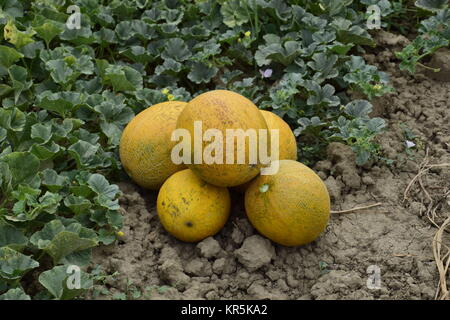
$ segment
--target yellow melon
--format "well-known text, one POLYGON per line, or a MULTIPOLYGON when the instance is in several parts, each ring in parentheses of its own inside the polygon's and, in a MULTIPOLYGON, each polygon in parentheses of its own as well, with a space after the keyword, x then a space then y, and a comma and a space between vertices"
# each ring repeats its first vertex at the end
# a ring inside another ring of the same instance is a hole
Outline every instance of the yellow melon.
POLYGON ((279 160, 297 160, 297 144, 296 139, 289 125, 281 118, 277 115, 272 112, 261 110, 261 112, 266 121, 269 130, 278 129, 279 131, 279 160))
POLYGON ((176 142, 171 142, 171 136, 173 131, 176 127, 176 122, 186 103, 177 101, 170 101, 154 105, 141 112, 132 119, 123 132, 120 143, 120 158, 123 166, 128 175, 138 184, 142 187, 155 190, 159 188, 169 176, 178 171, 187 168, 183 165, 176 165, 171 160, 171 151, 176 142))
POLYGON ((159 218, 164 228, 171 234, 180 240, 188 242, 197 242, 215 234, 225 225, 230 213, 230 197, 227 188, 214 186, 203 181, 188 168, 173 175, 164 183, 159 192, 157 200, 157 210, 159 218))
POLYGON ((252 225, 263 235, 275 242, 287 246, 298 246, 314 241, 324 230, 328 222, 330 213, 330 198, 326 187, 322 180, 308 167, 298 162, 291 160, 281 160, 278 172, 273 175, 260 176, 253 181, 246 191, 245 198, 245 205, 246 213, 252 225))
MULTIPOLYGON (((281 118, 277 115, 268 111, 260 110, 264 117, 269 130, 278 129, 279 131, 279 160, 297 160, 297 144, 296 139, 292 131, 287 123, 281 118)), ((246 190, 251 183, 250 181, 242 185, 237 186, 233 190, 239 193, 245 193, 246 190)))
MULTIPOLYGON (((244 133, 249 129, 254 129, 257 134, 257 141, 259 136, 259 129, 267 130, 267 126, 263 116, 259 110, 251 101, 239 94, 225 90, 215 90, 201 94, 189 102, 179 117, 177 124, 177 129, 185 129, 190 133, 191 141, 191 145, 195 146, 194 122, 201 122, 203 134, 210 129, 217 129, 222 133, 223 149, 221 160, 214 163, 206 163, 204 160, 199 163, 194 163, 194 159, 195 147, 191 148, 191 163, 187 165, 196 174, 204 180, 214 185, 227 187, 240 185, 249 181, 258 175, 261 167, 260 163, 250 163, 249 158, 249 137, 245 138, 245 160, 242 164, 237 163, 238 155, 238 144, 237 139, 233 139, 234 146, 226 143, 227 129, 242 129, 244 133), (227 163, 227 148, 234 151, 234 158, 230 156, 232 164, 227 163)), ((210 141, 201 141, 202 147, 200 151, 202 155, 207 146, 215 141, 212 137, 210 141)))

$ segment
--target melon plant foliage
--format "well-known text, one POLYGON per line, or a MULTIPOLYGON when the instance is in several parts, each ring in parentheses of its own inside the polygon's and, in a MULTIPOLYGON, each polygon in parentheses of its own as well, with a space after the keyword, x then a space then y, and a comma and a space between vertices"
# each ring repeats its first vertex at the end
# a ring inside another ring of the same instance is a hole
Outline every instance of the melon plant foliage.
MULTIPOLYGON (((87 273, 93 247, 113 243, 123 223, 118 200, 120 189, 112 182, 124 178, 117 152, 122 130, 135 114, 150 105, 168 100, 186 101, 209 89, 229 89, 245 95, 261 108, 275 112, 288 122, 298 135, 301 162, 318 160, 329 141, 348 142, 357 153, 360 165, 378 154, 373 139, 385 125, 382 119, 368 117, 373 107, 368 100, 391 91, 388 76, 359 57, 364 47, 376 45, 366 28, 367 6, 380 1, 325 0, 316 1, 298 0, 205 0, 201 1, 173 0, 157 1, 135 0, 71 0, 0 0, 0 299, 68 299, 82 295, 92 284, 93 276, 87 273), (70 289, 67 285, 69 264, 83 268, 80 289, 70 289), (66 26, 69 5, 77 5, 81 11, 80 29, 70 29, 66 26), (368 99, 353 101, 347 94, 358 90, 368 99), (40 289, 35 292, 30 283, 38 281, 40 289)), ((389 12, 389 2, 381 0, 384 11, 389 12)))

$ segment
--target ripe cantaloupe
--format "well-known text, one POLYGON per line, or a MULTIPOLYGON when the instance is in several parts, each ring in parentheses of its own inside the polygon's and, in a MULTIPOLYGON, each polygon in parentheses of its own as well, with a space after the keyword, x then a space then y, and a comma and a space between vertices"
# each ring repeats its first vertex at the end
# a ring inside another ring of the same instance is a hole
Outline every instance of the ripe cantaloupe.
POLYGON ((187 169, 176 173, 166 180, 159 192, 157 200, 157 210, 159 218, 164 228, 171 234, 180 240, 188 242, 197 242, 215 234, 225 225, 230 213, 230 196, 227 188, 214 186, 203 181, 189 169, 187 169))
POLYGON ((187 168, 183 165, 177 165, 172 162, 171 157, 171 151, 176 142, 171 142, 171 135, 176 126, 176 122, 186 103, 177 101, 170 101, 154 105, 141 112, 132 119, 123 132, 120 143, 120 158, 123 166, 128 175, 138 184, 145 188, 156 190, 174 173, 178 171, 187 168))
MULTIPOLYGON (((281 118, 277 115, 272 112, 261 110, 261 114, 262 113, 266 121, 269 130, 278 129, 279 131, 279 160, 297 160, 297 142, 295 137, 291 129, 287 123, 281 118)), ((244 193, 252 181, 242 184, 234 188, 235 192, 244 193)))
POLYGON ((297 144, 295 136, 290 127, 284 120, 274 113, 269 111, 261 110, 261 112, 266 121, 269 130, 275 129, 279 129, 279 160, 297 160, 297 144))
POLYGON ((308 167, 298 162, 291 160, 281 160, 279 170, 275 175, 260 176, 254 180, 248 188, 245 195, 245 205, 246 213, 252 225, 263 235, 275 242, 285 246, 296 246, 306 244, 315 240, 323 231, 328 223, 330 212, 330 198, 326 187, 322 180, 308 167))
MULTIPOLYGON (((196 174, 204 180, 214 185, 226 187, 236 186, 247 182, 257 176, 261 167, 261 163, 250 164, 249 159, 249 141, 248 137, 246 138, 245 159, 245 164, 237 164, 237 152, 238 146, 237 139, 234 139, 234 159, 233 164, 226 164, 226 150, 227 146, 226 139, 226 129, 241 129, 245 132, 249 129, 254 129, 257 133, 257 141, 259 136, 259 129, 267 130, 267 126, 263 116, 257 107, 249 100, 243 96, 234 92, 225 90, 215 90, 201 94, 189 102, 179 117, 177 124, 177 128, 187 129, 191 136, 191 145, 194 146, 194 121, 201 121, 203 133, 209 129, 216 129, 222 132, 223 142, 223 158, 220 164, 215 163, 209 164, 204 162, 197 164, 194 163, 194 148, 191 148, 191 164, 186 165, 196 174)), ((214 141, 209 142, 203 141, 203 150, 214 141)), ((267 141, 270 142, 269 136, 267 141)))

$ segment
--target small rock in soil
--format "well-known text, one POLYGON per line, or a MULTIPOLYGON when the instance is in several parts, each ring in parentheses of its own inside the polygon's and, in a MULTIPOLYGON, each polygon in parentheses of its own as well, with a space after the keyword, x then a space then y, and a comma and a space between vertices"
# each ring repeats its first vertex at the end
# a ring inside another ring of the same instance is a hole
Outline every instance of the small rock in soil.
POLYGON ((341 183, 336 180, 333 176, 329 176, 324 182, 327 188, 332 202, 335 203, 340 201, 341 199, 341 194, 342 190, 341 183))
POLYGON ((250 271, 254 271, 260 268, 265 265, 269 264, 275 256, 275 250, 268 239, 263 238, 258 235, 253 235, 245 240, 241 248, 236 250, 235 254, 241 264, 242 264, 250 271))
POLYGON ((206 259, 197 258, 189 262, 185 267, 185 272, 189 274, 201 277, 209 276, 212 274, 211 265, 206 259))
POLYGON ((184 273, 180 264, 177 260, 169 259, 162 264, 159 269, 160 273, 160 277, 164 280, 168 282, 168 284, 180 290, 184 289, 190 281, 190 277, 184 273))
POLYGON ((201 256, 207 258, 217 257, 222 252, 222 248, 220 246, 219 242, 212 237, 209 237, 198 243, 197 248, 200 253, 201 256))
POLYGON ((271 290, 271 291, 268 290, 263 286, 259 284, 255 283, 254 283, 248 288, 247 293, 250 295, 255 299, 262 300, 266 299, 273 300, 279 300, 286 299, 289 298, 285 295, 275 290, 271 290))

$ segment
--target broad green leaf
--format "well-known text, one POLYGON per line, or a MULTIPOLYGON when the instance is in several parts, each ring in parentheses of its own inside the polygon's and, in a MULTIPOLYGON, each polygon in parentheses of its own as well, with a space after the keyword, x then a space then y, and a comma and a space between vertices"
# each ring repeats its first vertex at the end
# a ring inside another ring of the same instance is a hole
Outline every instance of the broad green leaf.
POLYGON ((39 169, 40 163, 39 159, 35 156, 30 153, 24 152, 14 152, 0 158, 0 160, 7 163, 11 172, 14 185, 25 184, 31 182, 37 175, 39 169))
POLYGON ((229 27, 232 28, 236 26, 240 26, 248 22, 251 17, 249 15, 249 11, 245 8, 247 1, 230 0, 223 3, 221 7, 221 13, 223 17, 223 23, 229 27))
MULTIPOLYGON (((89 249, 78 251, 68 255, 61 260, 61 264, 62 263, 66 265, 76 265, 81 267, 83 266, 87 266, 91 263, 92 255, 92 249, 89 248, 89 249)), ((100 238, 99 241, 100 243, 100 238)))
POLYGON ((35 41, 31 38, 36 32, 32 29, 30 28, 25 31, 19 31, 14 23, 12 19, 7 22, 4 28, 4 38, 9 42, 15 45, 15 47, 19 49, 28 44, 33 42, 35 41))
POLYGON ((61 147, 53 141, 41 145, 37 144, 33 144, 31 149, 30 152, 34 155, 40 160, 48 160, 53 158, 61 151, 61 147))
POLYGON ((91 28, 83 26, 79 29, 71 29, 65 28, 63 33, 59 35, 61 40, 65 40, 73 43, 77 45, 88 45, 96 41, 95 37, 92 32, 91 28))
POLYGON ((8 247, 18 251, 21 251, 22 248, 25 247, 28 242, 28 238, 18 229, 10 225, 4 224, 0 224, 0 247, 8 247))
POLYGON ((20 279, 26 272, 39 266, 39 263, 30 257, 23 254, 8 247, 0 247, 0 277, 12 280, 16 279, 20 279))
POLYGON ((17 61, 24 56, 22 54, 13 48, 8 47, 3 45, 0 45, 0 66, 4 67, 5 68, 9 68, 13 63, 17 61))
POLYGON ((0 296, 0 300, 31 300, 31 297, 25 293, 21 287, 17 288, 14 288, 9 290, 5 293, 1 295, 0 296))
POLYGON ((79 197, 72 195, 70 195, 64 199, 64 205, 70 209, 75 215, 85 213, 89 210, 92 205, 92 203, 87 199, 83 197, 79 197))
POLYGON ((48 142, 51 139, 52 135, 52 127, 50 123, 44 123, 46 124, 40 123, 36 123, 38 124, 34 124, 31 128, 31 138, 38 142, 43 144, 48 142))
POLYGON ((207 83, 217 74, 218 70, 218 68, 214 67, 210 67, 201 62, 198 62, 194 63, 190 72, 187 77, 192 81, 198 84, 203 83, 207 83))
POLYGON ((26 122, 26 117, 25 113, 16 108, 12 109, 7 109, 1 108, 0 111, 0 127, 2 127, 8 130, 19 132, 23 130, 25 126, 26 122))
POLYGON ((76 107, 83 103, 84 97, 82 94, 75 92, 63 92, 53 93, 46 91, 38 96, 38 100, 37 105, 42 108, 47 110, 56 112, 64 118, 74 111, 76 107))
POLYGON ((45 169, 45 170, 41 172, 42 184, 43 185, 47 187, 51 192, 57 192, 70 183, 69 179, 67 177, 59 175, 58 174, 55 170, 51 169, 45 169))
POLYGON ((74 72, 72 68, 71 69, 64 59, 59 59, 57 60, 51 60, 46 62, 47 69, 51 71, 51 76, 53 80, 57 83, 61 84, 65 84, 72 81, 74 72))
POLYGON ((111 84, 115 91, 133 91, 137 89, 142 88, 142 84, 143 80, 142 75, 137 71, 131 67, 114 65, 110 65, 110 66, 106 68, 105 73, 104 79, 106 83, 111 84))
POLYGON ((80 275, 76 274, 77 269, 73 269, 68 265, 61 266, 57 266, 50 270, 41 273, 39 277, 39 281, 52 295, 55 299, 62 300, 67 300, 72 299, 93 286, 93 282, 89 275, 80 270, 80 275), (77 278, 79 275, 79 283, 77 283, 77 278))
POLYGON ((31 85, 32 85, 32 81, 27 81, 28 74, 27 69, 24 68, 16 65, 14 65, 9 68, 9 73, 12 83, 12 87, 15 92, 15 98, 14 103, 15 101, 16 105, 22 92, 26 90, 30 89, 31 85))
POLYGON ((37 35, 45 41, 47 45, 47 47, 52 40, 52 39, 63 32, 64 28, 58 23, 52 20, 48 20, 48 21, 39 26, 33 28, 37 32, 37 35))
POLYGON ((95 154, 96 154, 99 149, 99 145, 94 145, 89 143, 85 141, 78 141, 78 142, 72 145, 68 148, 68 150, 72 157, 76 160, 78 168, 81 168, 86 167, 90 165, 94 159, 95 154))
POLYGON ((118 186, 109 184, 105 177, 99 174, 92 174, 88 181, 88 184, 92 190, 97 194, 96 200, 99 205, 110 210, 118 210, 120 207, 118 203, 117 197, 120 193, 118 186))
POLYGON ((43 229, 33 234, 30 239, 30 242, 38 248, 43 250, 52 257, 55 264, 59 263, 61 259, 72 253, 94 247, 97 245, 96 235, 94 231, 83 227, 79 223, 74 223, 65 228, 60 220, 53 220, 45 225, 43 229))
POLYGON ((99 230, 99 234, 98 239, 99 237, 99 242, 103 243, 105 245, 109 245, 113 243, 117 238, 116 235, 116 231, 112 231, 103 228, 99 230))
POLYGON ((431 11, 435 11, 446 8, 449 5, 448 0, 417 0, 415 3, 416 6, 422 9, 428 10, 431 11))
POLYGON ((181 62, 186 60, 191 56, 191 52, 190 52, 188 47, 184 41, 182 39, 178 38, 171 38, 170 40, 166 41, 164 50, 161 54, 162 59, 173 59, 173 60, 181 62))
POLYGON ((373 108, 370 102, 369 102, 365 100, 354 100, 345 106, 345 112, 349 115, 355 118, 368 118, 369 115, 373 108))

